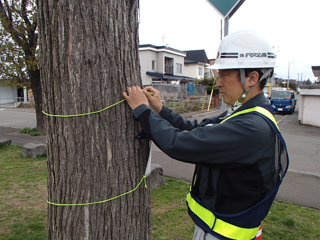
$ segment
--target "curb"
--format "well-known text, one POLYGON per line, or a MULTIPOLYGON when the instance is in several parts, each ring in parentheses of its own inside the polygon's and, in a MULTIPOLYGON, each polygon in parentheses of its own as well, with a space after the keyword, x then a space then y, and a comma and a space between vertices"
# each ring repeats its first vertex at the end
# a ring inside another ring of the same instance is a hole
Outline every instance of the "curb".
POLYGON ((9 107, 11 108, 4 107, 0 107, 0 111, 15 111, 24 112, 28 112, 35 113, 35 109, 29 108, 15 108, 9 107))

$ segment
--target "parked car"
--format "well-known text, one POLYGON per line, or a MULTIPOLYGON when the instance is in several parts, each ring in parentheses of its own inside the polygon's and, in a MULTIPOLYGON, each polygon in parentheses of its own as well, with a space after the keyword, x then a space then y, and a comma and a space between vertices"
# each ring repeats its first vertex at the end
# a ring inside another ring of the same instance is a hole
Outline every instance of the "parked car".
POLYGON ((272 104, 274 112, 283 112, 291 114, 295 111, 296 104, 297 100, 296 100, 294 92, 290 91, 286 90, 288 91, 274 91, 271 93, 270 102, 272 104))

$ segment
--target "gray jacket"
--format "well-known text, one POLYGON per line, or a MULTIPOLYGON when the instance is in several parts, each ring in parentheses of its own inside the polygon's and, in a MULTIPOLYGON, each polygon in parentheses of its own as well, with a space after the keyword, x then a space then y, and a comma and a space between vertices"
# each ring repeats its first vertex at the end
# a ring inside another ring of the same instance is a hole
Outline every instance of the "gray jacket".
MULTIPOLYGON (((253 114, 240 115, 232 118, 223 123, 219 124, 225 117, 226 112, 218 116, 206 119, 200 122, 186 120, 180 115, 173 112, 168 108, 164 106, 159 115, 152 110, 146 105, 141 105, 133 111, 134 116, 139 120, 142 127, 149 138, 165 153, 171 157, 180 161, 196 164, 198 168, 198 174, 196 184, 194 188, 194 194, 208 207, 220 213, 236 213, 246 209, 256 204, 269 194, 274 185, 275 163, 275 133, 264 119, 260 116, 253 114)), ((259 105, 268 104, 262 92, 242 105, 236 112, 259 105)))

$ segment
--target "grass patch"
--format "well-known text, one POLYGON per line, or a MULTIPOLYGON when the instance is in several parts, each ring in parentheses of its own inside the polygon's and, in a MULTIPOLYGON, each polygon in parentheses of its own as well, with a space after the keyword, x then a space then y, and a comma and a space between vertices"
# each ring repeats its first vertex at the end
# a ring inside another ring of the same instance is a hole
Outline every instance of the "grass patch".
MULTIPOLYGON (((0 148, 0 240, 15 240, 19 239, 28 240, 46 240, 46 235, 47 199, 46 180, 47 176, 46 161, 46 157, 39 157, 35 159, 21 156, 22 148, 18 146, 13 145, 0 148)), ((166 184, 159 188, 151 190, 152 216, 152 239, 157 240, 169 239, 172 240, 183 240, 192 239, 194 228, 194 224, 188 215, 185 200, 190 184, 184 181, 166 178, 166 184)), ((273 205, 268 216, 263 223, 263 240, 294 240, 298 239, 309 240, 320 240, 320 211, 295 205, 289 202, 277 201, 273 205)))
POLYGON ((165 178, 167 183, 159 188, 151 190, 152 216, 151 215, 152 222, 152 239, 156 240, 165 239, 192 239, 193 234, 194 230, 194 224, 190 217, 188 216, 187 212, 186 201, 185 203, 186 194, 190 188, 190 184, 186 182, 181 180, 177 180, 169 178, 165 178))
POLYGON ((46 134, 42 132, 37 132, 35 128, 31 128, 25 127, 27 128, 24 128, 18 131, 20 132, 18 133, 29 134, 33 136, 41 136, 46 134))
POLYGON ((14 145, 0 148, 0 234, 0 239, 46 239, 46 201, 47 197, 46 182, 47 177, 46 168, 46 157, 31 158, 22 156, 22 147, 14 145))

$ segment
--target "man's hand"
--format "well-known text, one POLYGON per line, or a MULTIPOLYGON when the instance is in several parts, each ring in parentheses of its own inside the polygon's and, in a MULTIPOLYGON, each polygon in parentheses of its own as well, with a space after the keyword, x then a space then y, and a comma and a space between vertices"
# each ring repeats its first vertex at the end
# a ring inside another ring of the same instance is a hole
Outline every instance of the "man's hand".
POLYGON ((150 108, 154 110, 155 112, 159 114, 161 111, 163 106, 161 101, 160 92, 154 88, 150 86, 148 86, 144 88, 144 93, 148 100, 150 108), (152 92, 152 95, 149 93, 152 92))
POLYGON ((127 88, 127 92, 123 92, 123 96, 127 101, 131 109, 133 110, 139 106, 143 104, 149 105, 147 97, 146 97, 139 86, 133 86, 127 88))

